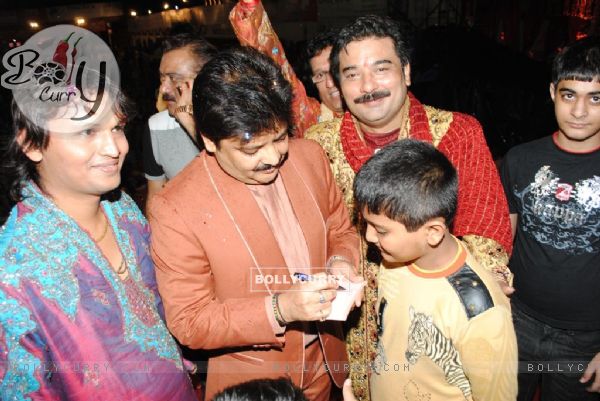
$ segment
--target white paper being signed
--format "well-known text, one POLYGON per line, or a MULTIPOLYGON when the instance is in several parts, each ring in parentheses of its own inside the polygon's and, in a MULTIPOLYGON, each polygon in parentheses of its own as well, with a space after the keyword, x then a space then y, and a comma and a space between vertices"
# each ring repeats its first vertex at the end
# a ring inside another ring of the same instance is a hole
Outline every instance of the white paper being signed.
POLYGON ((340 288, 338 288, 336 296, 332 303, 332 310, 326 319, 327 320, 345 321, 350 311, 355 303, 355 300, 359 298, 365 283, 364 281, 355 283, 350 281, 342 277, 338 279, 338 284, 340 288))

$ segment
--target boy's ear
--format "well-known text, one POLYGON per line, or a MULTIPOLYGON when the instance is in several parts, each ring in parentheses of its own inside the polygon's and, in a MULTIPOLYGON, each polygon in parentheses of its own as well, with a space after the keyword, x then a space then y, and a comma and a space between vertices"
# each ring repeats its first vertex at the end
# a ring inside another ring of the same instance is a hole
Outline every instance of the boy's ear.
POLYGON ((434 247, 438 246, 441 242, 446 234, 448 230, 448 228, 445 223, 445 218, 437 217, 432 219, 425 223, 426 237, 429 246, 434 247))
POLYGON ((555 97, 555 93, 556 89, 554 83, 550 83, 550 85, 549 89, 551 98, 554 103, 555 97))
POLYGON ((31 144, 25 144, 26 129, 21 129, 17 134, 16 140, 23 152, 29 159, 35 163, 41 162, 43 155, 41 150, 32 146, 31 144))

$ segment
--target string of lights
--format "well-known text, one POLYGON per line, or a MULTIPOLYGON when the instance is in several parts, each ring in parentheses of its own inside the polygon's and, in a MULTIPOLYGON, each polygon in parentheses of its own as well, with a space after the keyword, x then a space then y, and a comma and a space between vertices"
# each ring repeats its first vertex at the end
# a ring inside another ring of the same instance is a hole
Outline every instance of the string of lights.
MULTIPOLYGON (((180 0, 172 1, 127 1, 121 2, 121 8, 128 11, 122 12, 132 18, 141 17, 145 15, 151 15, 156 13, 176 11, 197 6, 207 7, 221 5, 231 2, 226 0, 180 0)), ((72 23, 79 26, 85 27, 91 19, 99 17, 96 15, 78 15, 70 20, 63 20, 62 23, 72 23)), ((31 30, 37 31, 45 28, 44 23, 40 20, 31 20, 26 21, 28 26, 31 30)), ((74 3, 71 1, 59 1, 52 7, 63 7, 67 8, 74 3)), ((35 2, 26 2, 33 7, 35 2)), ((78 5, 87 3, 84 1, 79 1, 78 5)), ((49 25, 54 25, 57 21, 52 21, 49 25)))

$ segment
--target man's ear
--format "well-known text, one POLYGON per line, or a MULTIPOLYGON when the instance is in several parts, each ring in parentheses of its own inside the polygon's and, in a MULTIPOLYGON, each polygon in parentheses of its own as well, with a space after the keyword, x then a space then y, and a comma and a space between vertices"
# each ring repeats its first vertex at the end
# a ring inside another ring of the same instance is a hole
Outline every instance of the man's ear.
POLYGON ((550 92, 550 96, 553 102, 555 101, 556 88, 555 87, 554 83, 550 83, 550 87, 549 88, 550 92))
POLYGON ((215 143, 210 139, 201 134, 200 134, 204 143, 205 149, 210 153, 215 153, 215 152, 217 148, 215 143))
POLYGON ((428 243, 431 247, 435 247, 439 245, 448 231, 448 229, 445 223, 445 218, 437 217, 432 219, 425 223, 424 228, 426 231, 426 238, 428 243))
POLYGON ((21 129, 18 133, 16 138, 17 142, 26 156, 35 163, 41 162, 43 155, 42 150, 35 147, 30 143, 25 144, 26 139, 26 129, 21 129))
POLYGON ((408 64, 404 65, 403 70, 404 80, 407 87, 409 87, 411 84, 411 70, 410 63, 406 63, 408 64))

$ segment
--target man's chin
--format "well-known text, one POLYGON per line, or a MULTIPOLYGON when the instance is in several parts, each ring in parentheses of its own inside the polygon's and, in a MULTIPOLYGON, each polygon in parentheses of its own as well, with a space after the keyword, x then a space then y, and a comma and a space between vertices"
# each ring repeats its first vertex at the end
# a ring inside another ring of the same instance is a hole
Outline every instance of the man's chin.
POLYGON ((335 100, 327 102, 324 102, 324 103, 326 107, 334 112, 339 113, 343 112, 343 109, 342 104, 340 99, 335 99, 335 100))
POLYGON ((357 105, 353 106, 354 111, 350 108, 351 113, 363 124, 370 127, 374 128, 378 128, 388 123, 391 119, 386 111, 376 108, 360 107, 356 107, 357 105))
POLYGON ((276 178, 279 172, 279 167, 273 167, 273 168, 266 170, 265 170, 258 172, 264 179, 268 181, 268 180, 276 178))
POLYGON ((279 174, 276 174, 272 177, 268 177, 254 178, 250 181, 244 182, 245 184, 254 185, 268 185, 273 183, 276 179, 278 175, 279 174))
POLYGON ((166 109, 171 117, 175 117, 176 103, 175 101, 171 101, 163 100, 166 106, 166 109))

